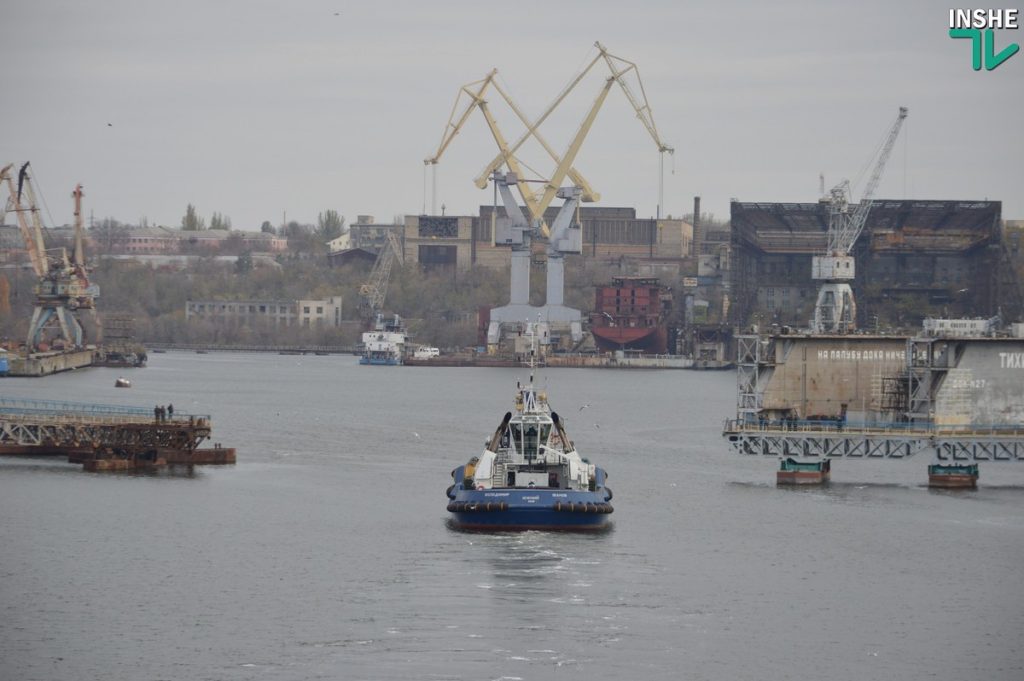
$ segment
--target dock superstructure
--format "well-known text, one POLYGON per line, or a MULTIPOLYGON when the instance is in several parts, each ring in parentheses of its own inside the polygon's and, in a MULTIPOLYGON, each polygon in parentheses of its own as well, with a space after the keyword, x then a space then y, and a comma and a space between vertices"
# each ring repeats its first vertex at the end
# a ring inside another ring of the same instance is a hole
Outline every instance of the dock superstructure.
POLYGON ((739 336, 737 417, 726 422, 723 435, 737 453, 777 457, 782 462, 779 481, 784 481, 783 471, 815 463, 821 472, 832 458, 866 459, 906 458, 920 453, 929 457, 929 484, 936 486, 975 486, 980 462, 1024 461, 1024 359, 1024 335, 1019 324, 1000 332, 993 321, 978 328, 978 320, 930 320, 923 333, 910 337, 857 334, 833 336, 782 332, 739 336))

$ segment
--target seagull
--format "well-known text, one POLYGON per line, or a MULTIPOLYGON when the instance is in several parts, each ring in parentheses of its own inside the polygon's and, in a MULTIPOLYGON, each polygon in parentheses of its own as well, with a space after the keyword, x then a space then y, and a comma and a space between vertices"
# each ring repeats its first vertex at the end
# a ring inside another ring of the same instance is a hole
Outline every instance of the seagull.
POLYGON ((112 127, 112 123, 107 122, 107 127, 112 127))
POLYGON ((583 405, 579 408, 580 413, 581 412, 585 409, 590 407, 591 405, 588 403, 583 405))
POLYGON ((421 439, 421 437, 417 432, 413 431, 412 434, 416 439, 421 439))
POLYGON ((600 429, 600 425, 596 423, 595 422, 594 426, 596 429, 600 429))

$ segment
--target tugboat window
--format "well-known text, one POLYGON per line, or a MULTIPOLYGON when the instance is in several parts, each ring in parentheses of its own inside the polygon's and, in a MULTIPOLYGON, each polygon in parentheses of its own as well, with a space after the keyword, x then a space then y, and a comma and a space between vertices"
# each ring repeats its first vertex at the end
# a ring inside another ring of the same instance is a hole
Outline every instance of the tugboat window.
POLYGON ((526 428, 524 439, 524 458, 528 461, 536 460, 538 445, 538 429, 535 425, 531 425, 526 428))

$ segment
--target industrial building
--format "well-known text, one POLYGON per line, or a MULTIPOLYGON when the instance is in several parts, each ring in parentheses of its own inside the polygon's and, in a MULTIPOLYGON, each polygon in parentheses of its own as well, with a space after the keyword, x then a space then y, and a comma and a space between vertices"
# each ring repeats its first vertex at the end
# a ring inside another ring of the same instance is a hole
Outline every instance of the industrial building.
POLYGON ((403 238, 405 230, 405 224, 395 224, 377 223, 373 215, 358 215, 356 221, 350 224, 347 231, 327 244, 329 252, 333 254, 352 249, 360 249, 376 255, 386 242, 389 233, 394 233, 399 239, 403 238))
MULTIPOLYGON (((852 253, 858 265, 853 283, 858 303, 858 325, 862 328, 918 326, 924 316, 991 316, 1001 311, 1006 318, 1020 315, 1019 299, 1001 229, 1001 201, 910 200, 875 200, 852 253)), ((731 321, 741 324, 759 322, 806 327, 811 317, 820 283, 812 278, 812 256, 825 253, 830 207, 825 201, 816 203, 731 203, 731 321)))
MULTIPOLYGON (((579 209, 583 245, 582 259, 599 261, 617 261, 621 259, 655 260, 679 266, 683 259, 692 256, 693 226, 679 219, 637 218, 635 208, 621 207, 596 207, 586 206, 579 209)), ((492 223, 506 220, 504 207, 480 206, 479 216, 407 216, 403 238, 406 263, 418 263, 425 267, 456 267, 461 270, 474 265, 498 268, 509 266, 510 251, 507 246, 493 243, 492 223)), ((550 224, 558 213, 559 206, 547 208, 544 219, 550 224)))
POLYGON ((267 300, 218 301, 212 300, 186 301, 186 320, 197 319, 207 319, 220 324, 232 323, 243 324, 263 323, 278 326, 286 326, 297 325, 305 327, 342 327, 342 296, 337 296, 322 300, 299 300, 295 301, 267 300))

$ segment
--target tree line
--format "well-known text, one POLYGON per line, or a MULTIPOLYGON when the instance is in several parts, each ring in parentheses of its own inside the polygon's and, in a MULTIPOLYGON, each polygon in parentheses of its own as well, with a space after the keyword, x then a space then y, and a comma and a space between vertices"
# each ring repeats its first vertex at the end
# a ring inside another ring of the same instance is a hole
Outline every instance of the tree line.
MULTIPOLYGON (((130 314, 135 320, 135 338, 145 343, 285 344, 355 345, 362 330, 359 314, 359 288, 369 279, 370 263, 358 263, 332 269, 322 258, 310 258, 297 254, 281 256, 274 262, 244 254, 231 263, 208 257, 195 258, 180 270, 127 260, 99 258, 89 278, 100 287, 101 295, 97 302, 98 314, 130 314), (207 319, 185 320, 185 309, 187 300, 235 301, 240 300, 293 301, 301 299, 325 299, 333 296, 343 297, 343 327, 279 327, 258 321, 247 323, 216 323, 207 319)), ((400 315, 409 322, 416 342, 449 349, 477 344, 477 316, 480 308, 506 305, 509 298, 509 270, 473 267, 465 271, 426 271, 413 264, 393 270, 384 311, 400 315)), ((10 312, 0 312, 0 337, 20 341, 27 333, 33 298, 34 277, 24 270, 11 270, 9 290, 10 312)), ((622 273, 612 266, 582 265, 567 267, 565 303, 587 312, 594 306, 594 286, 622 273)), ((544 277, 537 271, 532 278, 531 301, 540 305, 544 295, 544 277)))

